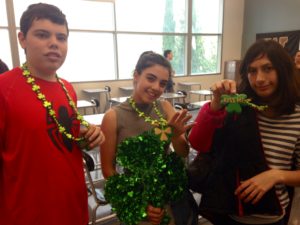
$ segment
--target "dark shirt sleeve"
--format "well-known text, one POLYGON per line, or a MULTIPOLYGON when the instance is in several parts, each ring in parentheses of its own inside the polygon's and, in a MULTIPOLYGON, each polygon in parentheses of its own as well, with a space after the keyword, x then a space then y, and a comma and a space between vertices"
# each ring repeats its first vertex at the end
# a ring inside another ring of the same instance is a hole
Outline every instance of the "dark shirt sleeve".
POLYGON ((208 152, 211 146, 214 133, 216 128, 218 128, 222 127, 224 119, 226 115, 226 111, 225 110, 221 110, 216 112, 210 110, 210 103, 206 103, 201 109, 195 121, 196 123, 191 130, 189 137, 189 141, 192 147, 193 148, 199 152, 208 152))

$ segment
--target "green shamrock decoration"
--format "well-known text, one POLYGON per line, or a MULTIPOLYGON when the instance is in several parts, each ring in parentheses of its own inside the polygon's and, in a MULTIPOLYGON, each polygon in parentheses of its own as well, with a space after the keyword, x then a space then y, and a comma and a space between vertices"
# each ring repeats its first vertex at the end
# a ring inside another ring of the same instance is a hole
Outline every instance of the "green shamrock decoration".
POLYGON ((229 113, 241 113, 242 111, 242 109, 241 104, 246 101, 247 96, 244 94, 235 94, 233 95, 222 95, 221 98, 221 104, 224 105, 225 105, 226 111, 229 113))
POLYGON ((242 106, 246 105, 261 111, 265 110, 268 107, 266 106, 258 106, 252 103, 251 104, 251 99, 247 98, 247 95, 245 94, 233 94, 231 95, 222 95, 221 98, 221 104, 225 106, 226 111, 229 113, 236 113, 240 114, 242 111, 242 106))
MULTIPOLYGON (((180 198, 187 187, 187 179, 184 162, 181 157, 174 152, 166 153, 166 148, 170 142, 169 138, 165 141, 161 140, 160 134, 156 134, 154 129, 136 136, 130 137, 121 142, 118 146, 116 161, 124 168, 125 174, 117 174, 109 177, 105 185, 105 198, 111 204, 113 212, 116 212, 119 219, 123 224, 130 225, 135 225, 147 218, 147 205, 150 204, 156 207, 164 208, 165 205, 180 198)), ((165 213, 160 225, 168 225, 171 217, 165 212, 165 213)))

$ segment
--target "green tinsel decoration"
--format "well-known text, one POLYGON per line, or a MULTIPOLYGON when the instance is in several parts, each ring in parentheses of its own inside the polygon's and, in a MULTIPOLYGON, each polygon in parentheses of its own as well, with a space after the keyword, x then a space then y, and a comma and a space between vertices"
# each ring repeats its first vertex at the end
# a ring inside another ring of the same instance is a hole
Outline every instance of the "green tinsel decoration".
POLYGON ((226 111, 229 113, 236 113, 240 114, 242 111, 242 106, 249 106, 260 111, 266 110, 265 109, 269 106, 263 105, 264 106, 259 106, 253 103, 251 103, 251 99, 247 98, 247 95, 245 94, 235 94, 227 95, 225 94, 221 96, 221 104, 225 106, 226 111))
MULTIPOLYGON (((140 135, 128 138, 121 143, 118 147, 116 160, 124 169, 126 174, 119 174, 109 177, 105 186, 105 198, 112 206, 113 211, 117 213, 118 218, 127 225, 136 225, 141 221, 146 219, 147 214, 146 209, 148 204, 162 208, 171 201, 174 201, 182 197, 184 191, 187 187, 187 177, 185 171, 185 167, 183 159, 174 152, 166 154, 165 148, 169 143, 170 138, 166 141, 161 141, 159 136, 155 134, 153 130, 144 132, 140 135)), ((171 219, 166 213, 160 225, 167 225, 171 219)))

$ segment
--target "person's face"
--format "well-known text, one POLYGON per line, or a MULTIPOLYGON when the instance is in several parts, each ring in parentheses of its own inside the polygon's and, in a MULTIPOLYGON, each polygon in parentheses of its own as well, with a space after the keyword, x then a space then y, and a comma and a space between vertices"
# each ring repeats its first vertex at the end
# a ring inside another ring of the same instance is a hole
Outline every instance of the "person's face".
POLYGON ((267 56, 263 56, 263 57, 260 56, 250 64, 248 70, 248 78, 250 85, 256 94, 262 99, 267 102, 272 100, 272 97, 276 91, 278 86, 278 75, 270 60, 269 60, 267 56))
POLYGON ((168 54, 168 59, 170 62, 173 58, 173 53, 172 52, 168 54))
POLYGON ((295 58, 295 63, 299 68, 300 64, 300 51, 296 53, 295 58))
POLYGON ((41 19, 39 20, 34 20, 26 36, 26 38, 22 32, 18 33, 19 42, 22 47, 26 52, 26 58, 29 68, 34 75, 45 79, 49 79, 49 77, 53 76, 63 63, 66 57, 67 53, 67 44, 68 36, 67 29, 66 25, 61 25, 53 23, 49 20, 45 19, 41 19))
POLYGON ((169 77, 169 73, 168 69, 160 65, 154 65, 154 66, 144 69, 141 74, 137 74, 137 72, 135 72, 134 77, 134 82, 135 86, 133 96, 134 100, 138 103, 150 103, 154 101, 161 96, 161 95, 164 91, 169 77))

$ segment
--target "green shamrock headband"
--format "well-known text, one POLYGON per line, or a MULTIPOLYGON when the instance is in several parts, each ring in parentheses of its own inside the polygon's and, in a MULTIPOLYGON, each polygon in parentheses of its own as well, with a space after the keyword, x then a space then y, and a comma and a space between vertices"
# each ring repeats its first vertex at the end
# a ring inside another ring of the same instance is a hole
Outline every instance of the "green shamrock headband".
POLYGON ((245 94, 233 94, 231 95, 222 95, 221 98, 221 104, 225 106, 226 111, 229 113, 238 113, 238 114, 242 112, 242 107, 240 106, 246 105, 261 111, 265 110, 268 106, 264 105, 265 106, 259 106, 252 103, 251 104, 251 99, 247 98, 247 95, 245 94))

